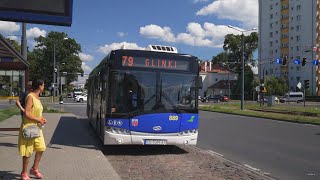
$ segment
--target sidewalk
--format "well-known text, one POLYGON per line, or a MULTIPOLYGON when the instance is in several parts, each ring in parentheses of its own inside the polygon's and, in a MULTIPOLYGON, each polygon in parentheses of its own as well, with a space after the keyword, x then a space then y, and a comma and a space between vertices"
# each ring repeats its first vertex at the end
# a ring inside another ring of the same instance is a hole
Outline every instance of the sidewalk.
MULTIPOLYGON (((78 179, 120 179, 119 175, 118 175, 104 155, 98 148, 99 141, 90 128, 86 120, 82 119, 79 119, 72 114, 44 114, 48 121, 43 130, 47 146, 47 149, 44 154, 40 163, 40 169, 44 176, 44 179, 57 179, 61 180, 78 179)), ((17 145, 18 139, 18 131, 0 131, 0 178, 5 180, 10 179, 20 179, 20 175, 22 166, 22 158, 19 154, 17 145)), ((21 117, 19 116, 14 116, 0 123, 0 128, 15 128, 20 127, 21 117)), ((29 163, 29 169, 33 165, 34 154, 29 163)))

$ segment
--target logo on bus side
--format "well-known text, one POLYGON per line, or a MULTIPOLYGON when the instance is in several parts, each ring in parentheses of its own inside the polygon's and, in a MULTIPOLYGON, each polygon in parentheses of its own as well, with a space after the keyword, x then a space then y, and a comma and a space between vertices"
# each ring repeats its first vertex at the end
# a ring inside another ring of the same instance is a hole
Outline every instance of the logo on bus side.
POLYGON ((154 131, 158 131, 162 130, 162 127, 160 126, 154 126, 153 129, 154 131))
POLYGON ((117 126, 122 126, 123 125, 123 121, 121 120, 108 120, 107 123, 107 125, 112 126, 110 125, 117 126))
POLYGON ((138 119, 132 119, 131 121, 131 125, 135 127, 138 126, 139 126, 139 124, 138 119))
POLYGON ((170 115, 169 117, 169 121, 177 121, 179 119, 178 116, 174 115, 170 115))

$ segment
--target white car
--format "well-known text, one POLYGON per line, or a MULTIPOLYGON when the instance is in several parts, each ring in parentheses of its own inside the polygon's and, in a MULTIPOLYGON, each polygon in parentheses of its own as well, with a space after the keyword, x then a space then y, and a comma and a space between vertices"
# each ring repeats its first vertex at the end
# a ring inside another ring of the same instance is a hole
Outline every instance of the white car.
POLYGON ((75 98, 76 101, 79 102, 87 101, 87 94, 83 94, 85 95, 77 95, 75 98))

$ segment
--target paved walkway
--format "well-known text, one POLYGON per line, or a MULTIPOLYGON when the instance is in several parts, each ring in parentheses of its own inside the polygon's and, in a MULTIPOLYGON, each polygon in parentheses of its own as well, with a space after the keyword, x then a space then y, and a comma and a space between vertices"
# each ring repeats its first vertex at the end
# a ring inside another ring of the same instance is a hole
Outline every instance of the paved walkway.
MULTIPOLYGON (((44 175, 44 179, 57 179, 61 180, 80 179, 120 179, 119 175, 118 175, 104 155, 98 148, 99 142, 85 119, 79 119, 72 114, 44 114, 48 121, 43 130, 47 146, 47 149, 44 154, 40 164, 40 169, 44 175)), ((10 179, 20 179, 20 175, 22 163, 22 159, 18 153, 17 143, 18 139, 18 131, 0 131, 0 178, 5 180, 10 179)), ((0 128, 15 128, 20 126, 21 119, 20 116, 14 116, 0 123, 0 128)), ((29 168, 31 168, 34 156, 34 154, 29 163, 29 168)))

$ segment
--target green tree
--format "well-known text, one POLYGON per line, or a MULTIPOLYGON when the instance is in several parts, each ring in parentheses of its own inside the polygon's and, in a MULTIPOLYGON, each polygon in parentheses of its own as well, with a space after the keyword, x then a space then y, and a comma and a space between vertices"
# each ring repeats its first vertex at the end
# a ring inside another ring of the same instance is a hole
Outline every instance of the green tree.
MULTIPOLYGON (((212 62, 219 62, 225 67, 230 70, 238 73, 239 81, 238 80, 232 90, 233 94, 241 94, 241 75, 242 67, 241 69, 242 55, 242 35, 238 35, 228 34, 225 38, 223 47, 224 51, 213 58, 212 62)), ((245 73, 245 94, 246 96, 251 94, 253 90, 253 86, 252 82, 254 78, 253 77, 253 73, 250 65, 254 65, 253 57, 253 53, 257 50, 258 46, 258 35, 255 31, 248 36, 243 36, 244 42, 244 55, 245 69, 244 67, 245 73)))
POLYGON ((28 58, 30 62, 30 78, 39 78, 44 79, 46 83, 53 83, 53 75, 54 53, 55 48, 56 67, 60 67, 59 68, 60 75, 63 71, 68 73, 66 80, 68 84, 73 81, 77 80, 77 73, 84 73, 81 67, 82 63, 78 55, 81 51, 81 45, 77 43, 75 39, 68 37, 66 33, 60 32, 55 32, 51 31, 53 32, 49 32, 47 37, 41 36, 35 39, 37 44, 33 51, 28 54, 28 58))
POLYGON ((267 77, 264 84, 267 90, 266 96, 267 95, 274 95, 281 96, 288 92, 288 86, 287 82, 285 78, 280 78, 272 76, 268 77, 267 77))
POLYGON ((11 40, 13 39, 6 38, 7 41, 20 53, 21 51, 21 47, 17 41, 15 40, 11 40))

